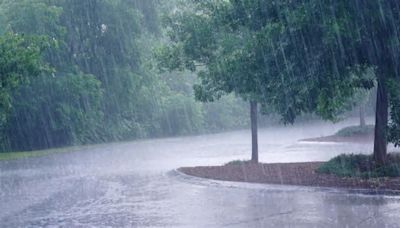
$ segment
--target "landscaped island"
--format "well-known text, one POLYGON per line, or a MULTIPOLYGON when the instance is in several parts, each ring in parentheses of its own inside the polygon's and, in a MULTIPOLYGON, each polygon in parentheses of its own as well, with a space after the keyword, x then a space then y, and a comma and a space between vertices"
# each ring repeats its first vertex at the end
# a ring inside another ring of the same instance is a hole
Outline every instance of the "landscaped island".
MULTIPOLYGON (((327 162, 278 163, 270 164, 257 163, 249 161, 233 161, 221 166, 185 167, 177 169, 182 173, 193 176, 218 180, 229 181, 258 183, 325 187, 333 187, 353 189, 362 189, 381 192, 384 191, 389 191, 400 194, 400 154, 389 154, 385 165, 378 165, 374 160, 372 155, 355 155, 351 154, 347 155, 343 154, 336 157, 327 162)), ((316 142, 341 142, 364 143, 373 141, 373 126, 351 126, 338 131, 335 135, 303 140, 301 141, 316 142)))
POLYGON ((376 191, 389 190, 395 192, 400 191, 400 177, 374 177, 368 178, 362 174, 353 176, 330 174, 325 173, 319 168, 328 163, 320 162, 292 163, 283 163, 267 164, 248 162, 232 162, 222 166, 188 167, 179 168, 178 171, 188 175, 204 178, 227 181, 258 183, 307 186, 324 187, 334 187, 354 189, 364 189, 376 191))

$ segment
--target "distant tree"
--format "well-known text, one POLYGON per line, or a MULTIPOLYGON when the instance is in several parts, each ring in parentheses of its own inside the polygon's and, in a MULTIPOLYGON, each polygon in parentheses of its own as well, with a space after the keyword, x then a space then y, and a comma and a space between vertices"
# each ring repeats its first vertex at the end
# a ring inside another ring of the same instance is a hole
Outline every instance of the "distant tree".
POLYGON ((33 150, 70 145, 93 143, 101 141, 105 134, 101 130, 101 122, 103 115, 101 108, 102 94, 101 83, 92 75, 75 74, 51 76, 46 74, 38 77, 28 84, 21 85, 18 89, 13 90, 11 94, 13 103, 7 123, 0 131, 8 145, 8 150, 20 151, 33 150))
MULTIPOLYGON (((140 6, 143 11, 150 12, 152 5, 141 0, 124 1, 70 0, 23 0, 19 1, 3 0, 2 7, 7 29, 16 33, 43 36, 56 44, 43 52, 43 59, 55 69, 54 74, 48 74, 38 83, 32 84, 19 93, 15 93, 14 102, 18 102, 23 109, 13 109, 15 117, 21 117, 28 113, 32 114, 32 126, 41 126, 47 133, 42 135, 44 140, 36 140, 37 135, 33 134, 26 129, 12 129, 14 133, 18 132, 29 136, 33 141, 44 142, 46 138, 50 138, 50 132, 64 139, 55 139, 57 146, 75 143, 122 139, 140 137, 149 133, 154 114, 150 112, 146 114, 144 112, 152 108, 151 97, 147 91, 156 85, 155 78, 145 72, 141 57, 142 49, 137 45, 141 37, 142 27, 140 14, 136 7, 140 8, 136 3, 141 2, 140 6), (41 104, 41 98, 59 102, 64 105, 62 109, 56 105, 48 107, 44 110, 39 108, 27 107, 22 94, 31 94, 35 99, 30 102, 41 104), (74 102, 67 96, 68 92, 53 98, 49 97, 56 89, 63 89, 76 92, 77 97, 86 96, 88 91, 93 91, 89 94, 102 94, 87 98, 89 104, 83 105, 78 97, 74 102), (63 118, 48 118, 45 125, 39 117, 44 111, 48 116, 58 115, 59 111, 64 109, 63 118), (79 116, 80 122, 75 118, 71 118, 79 111, 88 115, 79 116), (97 123, 93 123, 93 116, 98 116, 97 123), (93 112, 88 112, 88 105, 93 107, 93 112), (83 126, 88 127, 82 129, 77 126, 78 122, 83 126), (89 128, 85 121, 92 123, 89 128), (34 115, 26 110, 30 110, 38 115, 34 115), (91 131, 92 137, 86 136, 91 131), (97 115, 98 111, 103 114, 97 115), (97 126, 97 130, 92 129, 97 126), (58 129, 57 134, 54 129, 58 129)), ((41 148, 53 146, 51 142, 45 142, 41 148)), ((39 144, 34 147, 39 148, 39 144)))
MULTIPOLYGON (((163 41, 162 28, 159 24, 159 11, 172 10, 174 6, 174 1, 148 0, 17 0, 0 0, 0 33, 20 34, 21 38, 41 37, 52 45, 41 52, 42 60, 52 68, 51 72, 46 71, 34 80, 12 89, 8 95, 12 107, 8 109, 7 120, 0 125, 0 134, 3 150, 28 150, 75 144, 100 142, 114 140, 126 140, 144 137, 197 133, 211 128, 219 130, 243 125, 239 114, 233 118, 226 117, 220 118, 224 114, 210 115, 219 109, 194 101, 192 86, 194 76, 181 80, 175 75, 160 75, 151 67, 154 61, 150 51, 155 44, 163 41)), ((236 104, 233 98, 228 105, 235 110, 243 104, 236 104)))
POLYGON ((375 95, 376 88, 368 90, 366 89, 360 89, 360 91, 356 93, 353 100, 354 104, 352 107, 354 107, 354 106, 358 108, 359 118, 359 126, 362 128, 366 127, 367 123, 366 122, 366 118, 369 113, 370 110, 374 110, 375 104, 376 94, 375 95))

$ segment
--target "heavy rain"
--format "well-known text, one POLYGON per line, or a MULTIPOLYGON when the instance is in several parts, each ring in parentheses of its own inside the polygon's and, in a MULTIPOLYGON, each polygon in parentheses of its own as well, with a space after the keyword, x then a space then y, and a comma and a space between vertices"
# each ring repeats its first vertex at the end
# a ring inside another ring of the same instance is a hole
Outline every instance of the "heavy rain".
POLYGON ((155 0, 0 0, 0 227, 400 227, 400 2, 396 0, 155 0))

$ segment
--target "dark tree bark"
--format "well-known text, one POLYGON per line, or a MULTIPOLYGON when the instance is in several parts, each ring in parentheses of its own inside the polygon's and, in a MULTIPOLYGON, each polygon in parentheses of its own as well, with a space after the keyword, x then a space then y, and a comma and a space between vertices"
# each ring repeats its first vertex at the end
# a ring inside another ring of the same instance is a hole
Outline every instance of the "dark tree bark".
POLYGON ((361 104, 359 109, 360 113, 360 126, 361 128, 366 127, 365 112, 365 105, 363 104, 361 104))
POLYGON ((251 123, 252 141, 252 154, 251 161, 254 162, 258 163, 258 139, 257 112, 257 102, 253 101, 251 101, 250 104, 250 111, 251 123))
POLYGON ((386 161, 387 153, 387 136, 388 114, 388 105, 389 105, 387 88, 385 84, 381 79, 378 82, 376 113, 375 129, 374 150, 373 154, 375 162, 379 165, 384 165, 386 161))

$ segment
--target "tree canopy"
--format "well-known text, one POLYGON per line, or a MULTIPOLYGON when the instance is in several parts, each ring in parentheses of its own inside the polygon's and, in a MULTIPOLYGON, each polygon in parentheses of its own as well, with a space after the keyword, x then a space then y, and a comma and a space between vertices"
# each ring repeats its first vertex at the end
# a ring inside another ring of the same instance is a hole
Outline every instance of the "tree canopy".
POLYGON ((115 1, 79 0, 2 0, 0 4, 0 47, 4 54, 0 56, 0 65, 3 85, 1 89, 1 105, 0 146, 2 151, 17 150, 29 150, 77 144, 81 144, 195 133, 220 129, 228 129, 246 126, 245 116, 242 112, 243 104, 231 96, 225 98, 217 104, 207 105, 195 102, 191 88, 194 78, 191 73, 177 74, 159 74, 152 66, 154 61, 150 52, 163 38, 163 30, 160 25, 159 13, 169 4, 156 0, 119 0, 115 1), (236 113, 224 117, 225 110, 220 109, 224 106, 231 107, 236 113))
POLYGON ((400 18, 398 1, 370 1, 354 0, 333 1, 329 0, 319 1, 269 1, 265 0, 197 1, 193 0, 190 6, 184 5, 169 16, 167 22, 170 29, 169 37, 173 44, 159 50, 161 66, 170 70, 183 69, 196 71, 201 81, 195 88, 197 99, 211 101, 225 93, 233 92, 247 99, 253 99, 281 114, 284 122, 293 122, 296 117, 306 112, 313 112, 327 119, 334 120, 359 88, 371 89, 377 80, 378 86, 377 121, 376 125, 375 154, 383 155, 376 160, 383 160, 386 153, 386 128, 388 124, 388 103, 391 103, 392 124, 390 140, 396 141, 396 118, 398 106, 398 92, 393 89, 388 90, 388 85, 399 85, 399 79, 397 59, 399 55, 398 35, 400 18), (375 71, 376 78, 364 73, 370 69, 375 71))
POLYGON ((165 2, 156 0, 103 1, 29 0, 14 1, 4 0, 0 2, 0 35, 2 87, 0 93, 2 146, 4 150, 30 149, 66 145, 199 132, 208 129, 228 128, 248 125, 244 107, 234 96, 223 97, 232 93, 248 101, 259 103, 265 112, 279 114, 285 123, 293 123, 297 117, 307 113, 317 114, 325 119, 335 120, 352 102, 360 90, 378 87, 376 150, 385 153, 387 140, 399 144, 399 40, 399 3, 394 0, 385 1, 339 0, 308 1, 298 0, 271 1, 263 0, 199 0, 165 2), (217 104, 200 104, 192 99, 193 94, 200 101, 215 101, 222 98, 217 104), (234 109, 234 117, 222 117, 223 113, 230 113, 222 107, 234 109), (159 73, 153 65, 172 72, 159 73), (151 52, 154 47, 158 62, 154 60, 151 52), (160 16, 162 10, 167 16, 160 16), (45 135, 39 141, 38 135, 45 135))
POLYGON ((41 39, 12 33, 6 33, 5 35, 0 37, 0 73, 1 77, 0 86, 0 125, 4 124, 11 107, 11 96, 10 94, 12 90, 22 83, 29 81, 31 76, 38 76, 45 68, 40 57, 43 47, 43 43, 41 39))

